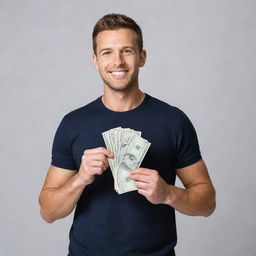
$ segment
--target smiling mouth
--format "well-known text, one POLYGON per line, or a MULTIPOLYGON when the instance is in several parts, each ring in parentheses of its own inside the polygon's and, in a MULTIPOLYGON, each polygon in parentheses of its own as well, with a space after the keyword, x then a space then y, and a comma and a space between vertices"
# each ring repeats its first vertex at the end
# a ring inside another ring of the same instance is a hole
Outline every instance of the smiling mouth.
POLYGON ((120 71, 110 71, 108 72, 112 75, 111 76, 117 79, 121 79, 125 77, 126 75, 127 72, 128 74, 128 70, 124 70, 120 71))

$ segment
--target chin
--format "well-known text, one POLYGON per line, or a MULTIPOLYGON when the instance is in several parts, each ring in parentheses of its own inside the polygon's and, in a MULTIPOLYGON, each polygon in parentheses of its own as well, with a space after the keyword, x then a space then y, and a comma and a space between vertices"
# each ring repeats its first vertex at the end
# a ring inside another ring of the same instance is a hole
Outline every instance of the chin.
POLYGON ((133 84, 129 84, 121 86, 115 86, 108 83, 104 83, 112 90, 118 92, 124 92, 128 91, 132 88, 133 88, 134 85, 133 84))

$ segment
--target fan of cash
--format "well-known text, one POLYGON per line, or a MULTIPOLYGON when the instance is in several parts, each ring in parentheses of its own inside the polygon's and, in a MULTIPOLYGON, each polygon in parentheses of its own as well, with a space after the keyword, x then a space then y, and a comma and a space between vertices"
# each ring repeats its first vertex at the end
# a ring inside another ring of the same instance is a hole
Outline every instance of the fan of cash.
POLYGON ((109 150, 114 153, 114 158, 108 158, 114 181, 114 188, 117 192, 119 194, 135 190, 137 190, 133 180, 128 177, 128 172, 133 169, 139 168, 142 161, 151 143, 141 137, 141 132, 128 128, 117 127, 109 130, 102 133, 103 138, 107 148, 109 150))

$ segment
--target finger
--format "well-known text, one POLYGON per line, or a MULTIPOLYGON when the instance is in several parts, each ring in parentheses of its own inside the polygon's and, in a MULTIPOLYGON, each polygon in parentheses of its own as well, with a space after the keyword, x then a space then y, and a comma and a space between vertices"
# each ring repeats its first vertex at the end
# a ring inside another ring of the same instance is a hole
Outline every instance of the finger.
POLYGON ((92 167, 100 167, 105 170, 106 169, 108 168, 107 164, 103 161, 94 160, 90 160, 88 164, 92 167))
POLYGON ((97 148, 89 149, 84 151, 84 154, 97 153, 101 153, 108 157, 114 157, 114 154, 110 151, 107 149, 103 147, 99 147, 97 148))
POLYGON ((131 175, 136 174, 141 174, 149 176, 150 175, 154 172, 155 172, 155 170, 144 168, 136 168, 138 169, 134 169, 129 172, 131 175))
POLYGON ((143 189, 138 189, 138 193, 146 197, 148 196, 148 194, 147 190, 143 189))
POLYGON ((135 186, 139 189, 147 190, 148 186, 148 184, 144 182, 135 182, 135 186))
POLYGON ((109 166, 108 158, 103 154, 101 153, 88 153, 86 152, 83 156, 82 158, 84 158, 88 161, 94 160, 97 161, 103 161, 107 169, 109 166))
POLYGON ((100 175, 105 171, 100 167, 91 167, 90 169, 94 176, 95 175, 100 175))
POLYGON ((91 160, 100 161, 104 162, 107 167, 109 165, 108 162, 107 158, 104 154, 100 153, 91 153, 84 156, 88 157, 86 158, 91 161, 91 160))
POLYGON ((130 175, 128 173, 128 177, 134 180, 134 181, 138 181, 146 183, 150 183, 151 179, 152 181, 151 176, 146 175, 142 174, 136 174, 138 173, 130 175))

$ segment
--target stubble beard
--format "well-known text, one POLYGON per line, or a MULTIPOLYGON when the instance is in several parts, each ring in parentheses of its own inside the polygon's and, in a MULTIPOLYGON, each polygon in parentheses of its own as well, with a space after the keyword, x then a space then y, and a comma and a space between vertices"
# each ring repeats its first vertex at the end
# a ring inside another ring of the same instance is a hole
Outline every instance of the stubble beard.
POLYGON ((109 89, 113 90, 115 92, 127 92, 129 91, 137 85, 138 85, 138 74, 134 77, 124 85, 121 86, 123 87, 116 87, 109 81, 108 81, 102 77, 102 79, 105 85, 107 85, 109 89))

